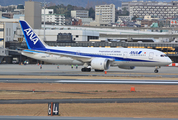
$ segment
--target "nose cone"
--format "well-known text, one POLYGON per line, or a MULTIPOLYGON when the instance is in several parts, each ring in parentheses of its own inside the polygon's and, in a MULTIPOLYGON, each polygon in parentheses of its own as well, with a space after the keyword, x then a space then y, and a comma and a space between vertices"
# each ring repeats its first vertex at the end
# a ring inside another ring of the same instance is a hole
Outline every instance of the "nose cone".
POLYGON ((171 64, 172 62, 172 61, 168 56, 167 61, 167 65, 171 64))

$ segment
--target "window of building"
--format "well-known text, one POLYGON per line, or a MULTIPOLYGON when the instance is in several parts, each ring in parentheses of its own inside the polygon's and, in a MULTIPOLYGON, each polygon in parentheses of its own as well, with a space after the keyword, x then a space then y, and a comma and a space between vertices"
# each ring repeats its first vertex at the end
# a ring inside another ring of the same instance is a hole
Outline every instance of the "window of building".
POLYGON ((11 36, 10 27, 9 29, 9 36, 11 36))
POLYGON ((6 36, 8 36, 8 28, 6 28, 6 36))

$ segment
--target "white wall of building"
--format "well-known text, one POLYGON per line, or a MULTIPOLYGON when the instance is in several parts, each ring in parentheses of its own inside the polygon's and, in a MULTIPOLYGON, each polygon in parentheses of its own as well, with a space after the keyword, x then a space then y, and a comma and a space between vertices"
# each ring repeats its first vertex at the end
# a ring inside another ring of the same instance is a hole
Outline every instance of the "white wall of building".
POLYGON ((108 4, 104 5, 101 5, 95 6, 95 21, 100 22, 102 22, 106 24, 113 23, 115 23, 115 5, 114 4, 106 5, 108 4))
POLYGON ((72 10, 71 13, 71 17, 76 18, 88 18, 89 14, 89 12, 85 10, 72 10))
POLYGON ((94 20, 91 18, 80 18, 82 21, 82 25, 90 25, 90 21, 91 22, 94 20))
POLYGON ((169 18, 173 18, 178 14, 178 10, 177 1, 164 2, 150 1, 139 1, 135 2, 131 1, 133 2, 122 2, 122 9, 125 8, 127 8, 129 10, 130 14, 131 17, 136 16, 143 18, 146 15, 153 16, 157 16, 159 18, 164 19, 169 18))
POLYGON ((42 13, 43 15, 45 10, 45 14, 54 14, 54 13, 53 9, 44 9, 46 10, 42 9, 41 11, 41 15, 42 13))
MULTIPOLYGON (((58 25, 65 25, 65 16, 62 14, 54 14, 54 13, 53 9, 45 9, 45 22, 46 22, 58 25)), ((42 14, 41 18, 42 16, 42 22, 44 22, 44 9, 41 9, 42 14)))
MULTIPOLYGON (((56 41, 57 39, 57 38, 58 33, 71 33, 72 35, 72 39, 76 41, 87 41, 89 35, 90 36, 99 36, 99 33, 95 31, 81 30, 46 30, 45 33, 46 37, 45 35, 46 41, 56 41)), ((38 29, 34 30, 34 32, 38 34, 38 35, 43 41, 44 36, 42 35, 44 35, 44 31, 42 30, 36 30, 38 29)))
POLYGON ((4 33, 5 31, 4 35, 5 34, 4 40, 5 38, 5 41, 13 41, 14 39, 14 34, 16 30, 17 26, 18 28, 18 23, 5 23, 4 33))

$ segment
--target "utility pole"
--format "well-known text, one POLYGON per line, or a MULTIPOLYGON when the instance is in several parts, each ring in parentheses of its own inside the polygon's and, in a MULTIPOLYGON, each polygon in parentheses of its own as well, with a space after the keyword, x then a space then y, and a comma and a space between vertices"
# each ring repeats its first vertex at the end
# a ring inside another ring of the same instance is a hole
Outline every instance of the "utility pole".
POLYGON ((44 40, 43 38, 44 42, 46 40, 45 35, 45 6, 46 8, 45 0, 44 1, 44 40))
POLYGON ((44 5, 44 9, 43 7, 44 12, 43 17, 44 18, 43 23, 44 36, 43 41, 46 41, 45 32, 45 10, 46 4, 45 0, 44 1, 44 3, 42 2, 44 5))

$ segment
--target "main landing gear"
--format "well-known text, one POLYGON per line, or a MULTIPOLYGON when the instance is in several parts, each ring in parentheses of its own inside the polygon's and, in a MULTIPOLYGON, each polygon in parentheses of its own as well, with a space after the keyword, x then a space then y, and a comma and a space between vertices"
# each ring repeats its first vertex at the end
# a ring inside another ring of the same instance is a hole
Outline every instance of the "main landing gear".
POLYGON ((104 72, 104 70, 101 70, 95 69, 95 72, 104 72))
POLYGON ((83 67, 84 66, 85 67, 80 70, 83 72, 91 72, 91 67, 87 64, 89 63, 84 63, 83 67))
POLYGON ((157 70, 162 67, 160 66, 156 66, 155 70, 153 71, 156 73, 160 72, 157 70))
MULTIPOLYGON (((85 67, 80 70, 83 72, 91 72, 91 68, 87 68, 85 67)), ((95 69, 95 72, 103 72, 105 70, 101 70, 95 69)))
POLYGON ((81 71, 84 72, 91 72, 91 68, 82 68, 81 71))

